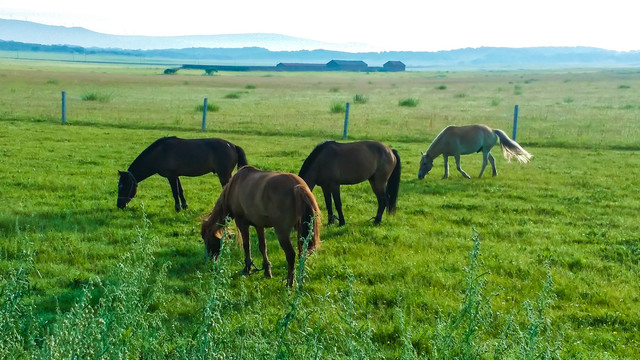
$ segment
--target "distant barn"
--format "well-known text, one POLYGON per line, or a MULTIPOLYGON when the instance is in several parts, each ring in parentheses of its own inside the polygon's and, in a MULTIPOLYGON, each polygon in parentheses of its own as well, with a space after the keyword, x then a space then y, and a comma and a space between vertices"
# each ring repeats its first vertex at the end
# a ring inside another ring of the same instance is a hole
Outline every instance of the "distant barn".
POLYGON ((383 71, 394 72, 401 72, 406 70, 406 67, 404 63, 400 61, 387 61, 383 66, 383 71))
POLYGON ((337 60, 332 60, 326 64, 327 70, 332 71, 362 71, 364 72, 369 71, 369 67, 365 62, 361 61, 337 60))
POLYGON ((248 66, 226 65, 212 65, 190 64, 185 64, 177 68, 169 68, 164 71, 165 74, 176 74, 178 70, 185 69, 197 69, 204 70, 206 74, 211 74, 218 71, 294 71, 302 72, 323 71, 339 71, 362 72, 400 72, 406 70, 405 64, 400 61, 388 61, 381 67, 368 66, 364 61, 340 60, 332 60, 325 64, 313 63, 280 63, 275 66, 248 66))

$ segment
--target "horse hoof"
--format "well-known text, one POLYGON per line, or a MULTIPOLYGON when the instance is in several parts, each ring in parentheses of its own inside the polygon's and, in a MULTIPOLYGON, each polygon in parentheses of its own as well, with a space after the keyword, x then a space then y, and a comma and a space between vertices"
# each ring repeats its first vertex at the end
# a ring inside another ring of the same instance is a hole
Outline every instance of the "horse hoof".
POLYGON ((272 277, 272 274, 270 270, 269 271, 265 270, 264 274, 264 278, 269 279, 273 278, 272 277))
POLYGON ((185 203, 182 207, 183 210, 187 210, 188 209, 188 205, 186 204, 185 203))

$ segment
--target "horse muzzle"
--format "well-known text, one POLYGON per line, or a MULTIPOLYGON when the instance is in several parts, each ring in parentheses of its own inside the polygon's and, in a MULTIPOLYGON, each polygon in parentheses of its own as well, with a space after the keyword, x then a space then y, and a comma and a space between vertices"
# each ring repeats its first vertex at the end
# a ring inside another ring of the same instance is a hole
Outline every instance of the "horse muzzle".
POLYGON ((117 205, 118 209, 124 209, 131 200, 131 198, 119 197, 117 200, 117 205))

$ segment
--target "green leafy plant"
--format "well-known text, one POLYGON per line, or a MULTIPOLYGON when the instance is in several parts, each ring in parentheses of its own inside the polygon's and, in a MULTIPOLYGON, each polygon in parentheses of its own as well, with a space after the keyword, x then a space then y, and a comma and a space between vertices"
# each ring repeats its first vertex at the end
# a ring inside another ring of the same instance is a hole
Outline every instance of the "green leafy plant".
POLYGON ((364 104, 368 102, 368 98, 362 94, 356 94, 355 96, 354 94, 353 103, 356 104, 364 104))
POLYGON ((345 103, 339 102, 335 102, 331 104, 330 111, 332 113, 345 113, 346 111, 346 107, 345 103))
POLYGON ((399 106, 410 107, 415 107, 419 104, 419 100, 414 98, 407 98, 399 101, 399 106))

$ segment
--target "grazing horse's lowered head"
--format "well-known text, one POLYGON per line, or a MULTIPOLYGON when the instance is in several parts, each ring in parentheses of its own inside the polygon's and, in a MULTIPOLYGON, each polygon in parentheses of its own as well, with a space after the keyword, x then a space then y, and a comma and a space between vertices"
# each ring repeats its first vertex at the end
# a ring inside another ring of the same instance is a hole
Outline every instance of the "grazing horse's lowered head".
POLYGON ((433 157, 430 156, 426 153, 422 153, 421 151, 421 156, 420 165, 418 173, 418 179, 422 179, 430 172, 433 167, 433 157))
POLYGON ((215 225, 207 228, 203 226, 201 230, 201 235, 205 245, 205 251, 206 255, 211 257, 216 261, 221 251, 223 232, 223 225, 219 224, 215 224, 215 225))
POLYGON ((120 209, 124 209, 127 205, 135 196, 137 192, 137 188, 138 184, 135 178, 131 172, 127 171, 118 171, 119 175, 118 189, 117 206, 120 209))

